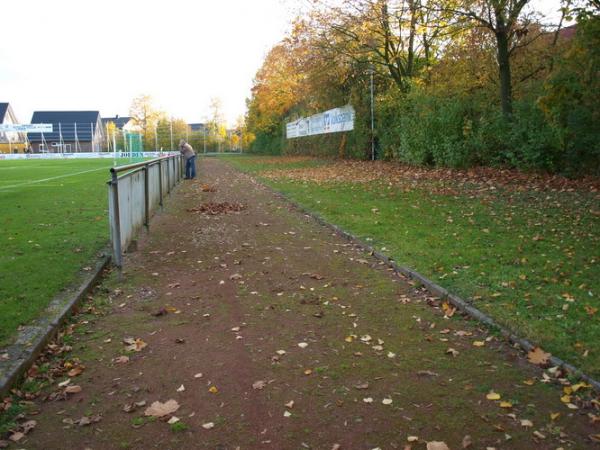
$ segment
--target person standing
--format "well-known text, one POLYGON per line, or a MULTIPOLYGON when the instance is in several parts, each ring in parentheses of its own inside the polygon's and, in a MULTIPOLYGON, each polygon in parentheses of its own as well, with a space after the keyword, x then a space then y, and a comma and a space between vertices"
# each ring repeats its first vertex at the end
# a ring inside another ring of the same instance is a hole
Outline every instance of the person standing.
POLYGON ((196 165, 195 161, 196 159, 196 155, 191 145, 186 142, 185 140, 181 139, 179 147, 180 153, 184 156, 185 160, 185 179, 192 179, 196 178, 196 165))

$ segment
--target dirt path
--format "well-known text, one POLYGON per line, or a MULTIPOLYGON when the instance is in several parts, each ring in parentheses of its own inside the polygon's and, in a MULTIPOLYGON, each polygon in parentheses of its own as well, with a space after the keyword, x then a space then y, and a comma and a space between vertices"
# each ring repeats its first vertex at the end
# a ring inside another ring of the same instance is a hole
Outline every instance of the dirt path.
POLYGON ((264 188, 216 159, 201 160, 199 181, 187 182, 174 194, 164 212, 153 219, 151 232, 127 259, 123 282, 113 273, 100 288, 87 312, 63 341, 74 348, 69 362, 86 366, 82 374, 70 378, 83 389, 64 400, 35 401, 37 427, 14 448, 41 449, 359 449, 426 448, 426 441, 443 441, 452 449, 463 448, 463 439, 469 434, 472 448, 522 449, 593 448, 589 435, 600 432, 581 409, 569 410, 561 400, 561 389, 541 383, 541 371, 523 361, 518 354, 462 317, 444 317, 438 302, 297 211, 264 188), (143 411, 154 401, 178 400, 180 426, 146 418, 143 411), (208 202, 241 203, 244 210, 212 215, 192 210, 208 202), (127 337, 139 338, 148 345, 140 351, 126 353, 122 340, 127 337), (85 416, 100 421, 84 426, 72 423, 85 416), (123 406, 145 401, 146 405, 127 413, 123 406), (503 396, 499 401, 485 398, 491 390, 503 396), (203 192, 203 182, 215 188, 216 192, 203 192), (127 354, 128 363, 114 362, 117 357, 127 354), (165 315, 153 316, 163 307, 165 315), (550 413, 561 413, 553 421, 550 413))

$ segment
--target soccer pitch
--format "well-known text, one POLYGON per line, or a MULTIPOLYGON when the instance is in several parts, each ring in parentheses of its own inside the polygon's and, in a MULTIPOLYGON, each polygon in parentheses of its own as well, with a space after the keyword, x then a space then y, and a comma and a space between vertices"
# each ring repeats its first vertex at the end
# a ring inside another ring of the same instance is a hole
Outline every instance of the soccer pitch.
MULTIPOLYGON (((26 324, 40 315, 49 302, 62 288, 76 281, 83 267, 89 265, 98 251, 106 245, 109 237, 107 214, 107 192, 106 181, 110 178, 109 170, 113 165, 113 159, 75 159, 71 160, 0 160, 0 348, 8 343, 20 325, 26 324)), ((129 160, 121 160, 120 164, 127 164, 129 160)))

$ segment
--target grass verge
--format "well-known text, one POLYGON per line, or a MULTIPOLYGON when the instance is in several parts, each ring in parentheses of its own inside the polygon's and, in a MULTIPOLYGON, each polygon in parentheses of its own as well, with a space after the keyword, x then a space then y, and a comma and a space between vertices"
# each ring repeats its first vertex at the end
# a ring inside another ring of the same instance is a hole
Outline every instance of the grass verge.
POLYGON ((108 169, 113 165, 112 160, 20 160, 0 161, 0 230, 0 345, 8 344, 19 326, 27 323, 39 316, 52 298, 64 287, 76 281, 80 272, 95 256, 108 240, 107 206, 107 192, 105 184, 109 177, 108 169))
MULTIPOLYGON (((256 174, 265 182, 326 219, 351 232, 393 258, 400 264, 414 269, 450 290, 468 299, 500 323, 539 344, 546 350, 580 367, 595 378, 600 377, 600 350, 596 344, 600 340, 599 259, 600 201, 596 192, 566 189, 542 189, 523 183, 516 187, 490 180, 483 185, 456 180, 422 176, 417 180, 399 180, 386 173, 386 166, 378 166, 378 176, 367 179, 341 173, 348 168, 343 164, 299 158, 281 158, 239 157, 227 159, 241 170, 256 174), (324 177, 318 174, 321 168, 329 169, 324 177)), ((365 162, 364 173, 373 169, 365 162)))

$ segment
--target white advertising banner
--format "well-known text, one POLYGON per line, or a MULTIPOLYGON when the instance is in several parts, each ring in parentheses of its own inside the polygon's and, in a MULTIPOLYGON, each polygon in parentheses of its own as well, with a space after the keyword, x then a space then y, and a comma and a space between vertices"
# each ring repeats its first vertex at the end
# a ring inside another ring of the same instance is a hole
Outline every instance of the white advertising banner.
POLYGON ((342 107, 333 109, 305 118, 300 119, 286 124, 286 137, 290 139, 299 137, 330 133, 349 131, 354 129, 354 123, 355 113, 353 107, 349 105, 342 107))
POLYGON ((4 154, 0 153, 0 160, 12 160, 35 159, 91 159, 129 158, 133 157, 154 158, 165 156, 174 155, 179 152, 115 152, 80 152, 78 153, 39 153, 17 154, 4 154))
POLYGON ((45 124, 37 123, 35 124, 0 124, 0 132, 26 132, 49 133, 53 133, 53 124, 45 124))

